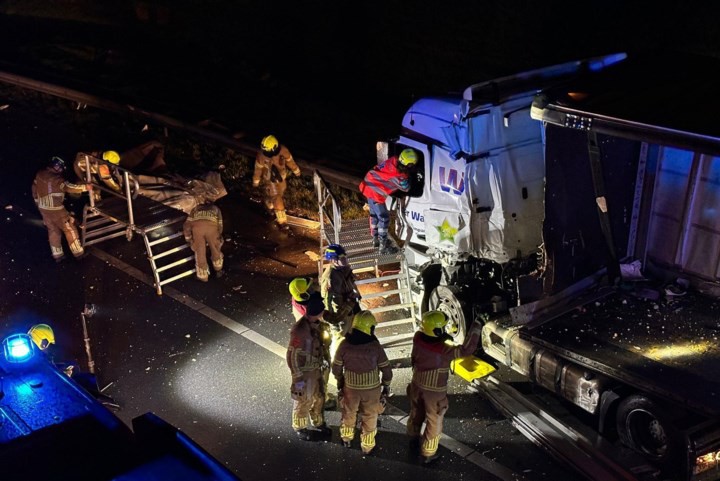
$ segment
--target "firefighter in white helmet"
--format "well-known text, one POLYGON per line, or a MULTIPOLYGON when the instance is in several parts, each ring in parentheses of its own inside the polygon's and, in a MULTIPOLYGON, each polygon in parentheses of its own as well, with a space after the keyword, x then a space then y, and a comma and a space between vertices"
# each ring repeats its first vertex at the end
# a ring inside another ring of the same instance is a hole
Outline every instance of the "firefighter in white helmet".
POLYGON ((425 464, 433 462, 438 456, 437 452, 443 428, 443 421, 449 405, 447 395, 447 384, 452 360, 472 354, 477 349, 483 324, 478 320, 474 321, 468 332, 464 345, 456 345, 449 342, 450 336, 444 331, 448 321, 445 313, 435 310, 423 313, 421 329, 414 334, 411 361, 413 374, 411 383, 407 386, 407 394, 410 401, 410 412, 407 423, 407 433, 410 437, 411 447, 420 447, 420 454, 425 464), (421 438, 421 427, 424 422, 426 426, 421 438))
POLYGON ((59 157, 55 156, 50 161, 46 167, 37 172, 32 185, 32 196, 38 208, 48 232, 48 236, 52 257, 58 263, 65 258, 62 243, 63 234, 66 239, 72 255, 78 259, 84 256, 85 252, 80 240, 75 220, 65 208, 64 203, 66 193, 79 193, 92 190, 91 184, 83 185, 66 182, 63 176, 66 167, 64 160, 59 157))
POLYGON ((355 315, 352 322, 352 328, 340 343, 333 359, 332 371, 337 380, 338 394, 342 411, 340 434, 344 446, 350 448, 354 436, 358 412, 361 418, 360 446, 363 454, 370 454, 374 448, 379 414, 384 411, 384 399, 389 393, 389 388, 393 375, 387 355, 374 333, 377 322, 373 314, 367 309, 355 315))
POLYGON ((284 230, 288 230, 284 199, 284 194, 287 186, 286 181, 288 170, 298 177, 301 173, 300 169, 287 148, 279 143, 278 139, 273 135, 268 135, 261 140, 260 148, 256 156, 253 177, 253 188, 264 187, 264 202, 267 209, 276 216, 278 227, 284 230))
POLYGON ((190 245, 195 254, 196 266, 196 278, 203 282, 208 282, 210 270, 207 260, 207 251, 209 247, 213 269, 217 278, 222 277, 224 257, 221 250, 224 240, 222 235, 223 229, 223 220, 221 210, 207 198, 202 198, 201 203, 192 209, 183 226, 183 231, 185 239, 190 245))

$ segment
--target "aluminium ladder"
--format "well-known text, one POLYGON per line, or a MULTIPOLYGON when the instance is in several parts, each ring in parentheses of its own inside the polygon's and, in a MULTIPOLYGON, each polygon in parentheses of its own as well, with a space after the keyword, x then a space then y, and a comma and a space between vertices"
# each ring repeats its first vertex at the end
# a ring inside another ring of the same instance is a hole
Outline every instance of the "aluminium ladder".
POLYGON ((117 192, 95 181, 90 170, 86 168, 86 181, 107 195, 97 201, 90 195, 90 203, 83 208, 83 220, 80 228, 82 246, 87 247, 111 239, 123 236, 130 242, 136 233, 142 237, 153 277, 153 282, 158 295, 162 295, 162 286, 179 279, 192 275, 195 271, 194 263, 195 257, 184 238, 182 230, 187 215, 182 211, 138 194, 137 182, 127 170, 97 158, 97 162, 106 163, 117 177, 121 178, 123 192, 117 192))
POLYGON ((318 262, 318 273, 321 277, 325 266, 322 254, 327 246, 334 243, 342 245, 345 249, 354 274, 372 273, 372 276, 361 275, 356 282, 362 296, 361 305, 373 304, 368 310, 374 313, 378 321, 377 330, 385 332, 391 328, 396 332, 392 335, 378 336, 383 346, 387 347, 408 341, 414 333, 415 329, 417 307, 412 299, 409 274, 404 257, 401 250, 394 254, 380 254, 377 248, 373 248, 367 218, 343 221, 341 212, 334 196, 318 171, 316 170, 313 177, 318 199, 320 223, 320 258, 318 262), (398 327, 407 326, 406 332, 398 332, 398 327))

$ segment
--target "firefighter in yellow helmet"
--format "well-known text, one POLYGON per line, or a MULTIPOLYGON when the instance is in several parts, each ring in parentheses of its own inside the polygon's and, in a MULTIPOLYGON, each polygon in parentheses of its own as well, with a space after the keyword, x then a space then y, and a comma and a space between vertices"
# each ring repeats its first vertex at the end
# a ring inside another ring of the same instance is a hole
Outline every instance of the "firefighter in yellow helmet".
POLYGON ((338 394, 342 411, 340 430, 343 446, 350 448, 354 436, 358 412, 361 418, 361 428, 360 441, 361 449, 364 454, 370 454, 375 447, 375 439, 377 431, 378 415, 384 411, 384 399, 389 393, 389 388, 393 375, 387 355, 374 334, 374 330, 377 322, 373 314, 365 309, 354 316, 351 329, 340 343, 333 359, 332 371, 337 380, 338 394))
POLYGON ((73 377, 76 366, 74 363, 62 362, 58 362, 55 358, 55 354, 50 352, 51 351, 50 347, 56 344, 55 335, 52 327, 45 323, 41 323, 32 326, 29 330, 28 334, 38 349, 46 355, 49 361, 68 376, 73 377))
POLYGON ((413 373, 412 379, 407 388, 407 394, 411 404, 407 425, 407 433, 410 437, 411 447, 419 446, 421 455, 425 464, 433 462, 438 456, 437 452, 443 428, 443 420, 449 406, 447 395, 447 384, 452 360, 472 354, 477 348, 480 339, 482 324, 479 320, 474 321, 463 345, 456 345, 450 342, 450 336, 444 331, 448 321, 444 312, 434 310, 423 313, 421 329, 414 334, 411 361, 413 373), (427 424, 421 438, 421 427, 424 421, 427 424))
POLYGON ((259 150, 256 156, 253 177, 253 188, 264 187, 264 203, 268 210, 275 215, 279 227, 284 230, 288 230, 284 199, 284 194, 287 186, 286 179, 289 169, 295 176, 300 177, 301 172, 290 152, 284 145, 280 144, 277 138, 271 134, 262 139, 259 150))
POLYGON ((47 324, 41 323, 33 326, 29 329, 28 334, 33 341, 41 351, 46 351, 50 345, 55 344, 55 337, 53 329, 47 324))
POLYGON ((91 184, 83 185, 66 182, 63 176, 66 167, 64 160, 59 157, 52 157, 50 161, 46 167, 37 172, 31 188, 33 198, 38 208, 48 232, 48 236, 52 257, 57 262, 61 262, 65 257, 62 244, 63 234, 66 239, 71 252, 75 258, 79 259, 84 256, 85 252, 80 240, 75 220, 65 208, 64 203, 66 193, 78 193, 92 190, 91 184))
MULTIPOLYGON (((306 314, 308 305, 312 297, 316 297, 321 299, 320 295, 316 290, 312 278, 307 277, 299 277, 292 280, 289 284, 289 289, 291 297, 292 312, 296 322, 306 314)), ((324 409, 327 410, 333 409, 338 405, 334 395, 328 391, 327 387, 330 373, 331 353, 331 347, 333 338, 331 329, 328 323, 321 319, 320 324, 321 335, 323 343, 323 355, 324 359, 322 370, 325 389, 325 400, 324 409)))
POLYGON ((84 182, 88 180, 87 173, 88 167, 90 170, 90 179, 97 183, 117 192, 121 192, 121 183, 119 174, 110 166, 119 166, 121 160, 120 155, 115 151, 110 150, 106 151, 96 151, 87 153, 83 152, 78 152, 75 158, 73 168, 79 180, 84 182), (108 163, 101 162, 101 160, 108 163))
POLYGON ((183 224, 183 232, 185 239, 190 245, 195 254, 196 266, 196 278, 203 282, 208 282, 210 270, 207 260, 207 251, 209 247, 212 264, 216 277, 222 277, 224 257, 221 250, 224 240, 222 235, 223 229, 223 220, 221 210, 207 198, 203 198, 202 203, 194 207, 183 224))
POLYGON ((324 413, 325 389, 322 373, 322 366, 325 359, 321 330, 321 320, 324 310, 324 305, 321 298, 316 295, 311 295, 307 306, 306 313, 291 327, 290 338, 286 355, 286 361, 291 373, 291 397, 293 401, 292 422, 292 427, 299 439, 309 441, 317 440, 319 436, 329 437, 332 432, 325 422, 324 413))

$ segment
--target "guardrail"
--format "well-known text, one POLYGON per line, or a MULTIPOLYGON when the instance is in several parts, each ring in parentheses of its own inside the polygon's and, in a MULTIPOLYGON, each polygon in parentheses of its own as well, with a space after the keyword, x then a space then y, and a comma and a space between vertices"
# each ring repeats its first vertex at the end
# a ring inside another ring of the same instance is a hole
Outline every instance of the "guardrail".
MULTIPOLYGON (((254 158, 259 149, 242 142, 230 136, 226 135, 158 113, 149 111, 139 106, 130 104, 124 104, 79 91, 8 72, 0 71, 0 81, 15 86, 40 92, 74 102, 80 106, 90 106, 112 112, 123 114, 129 114, 210 140, 224 146, 228 147, 249 157, 254 158)), ((305 159, 296 158, 297 163, 308 176, 315 171, 319 171, 327 182, 348 189, 355 190, 362 179, 305 159)))

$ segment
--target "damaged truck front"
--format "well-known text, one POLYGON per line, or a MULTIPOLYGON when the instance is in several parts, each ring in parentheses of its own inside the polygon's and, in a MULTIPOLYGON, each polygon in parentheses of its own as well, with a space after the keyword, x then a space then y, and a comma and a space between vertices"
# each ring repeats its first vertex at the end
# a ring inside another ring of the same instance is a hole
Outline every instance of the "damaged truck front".
POLYGON ((418 100, 404 116, 402 134, 391 149, 415 148, 423 160, 408 197, 399 202, 397 237, 404 239, 404 258, 414 280, 413 297, 421 312, 438 308, 449 316, 448 332, 461 342, 468 325, 477 317, 489 318, 483 333, 483 351, 489 356, 593 415, 601 434, 619 441, 646 457, 666 479, 691 480, 717 479, 720 448, 720 343, 718 339, 720 304, 720 128, 711 120, 720 110, 711 81, 716 62, 687 56, 631 57, 621 54, 546 68, 471 86, 460 96, 418 100))

